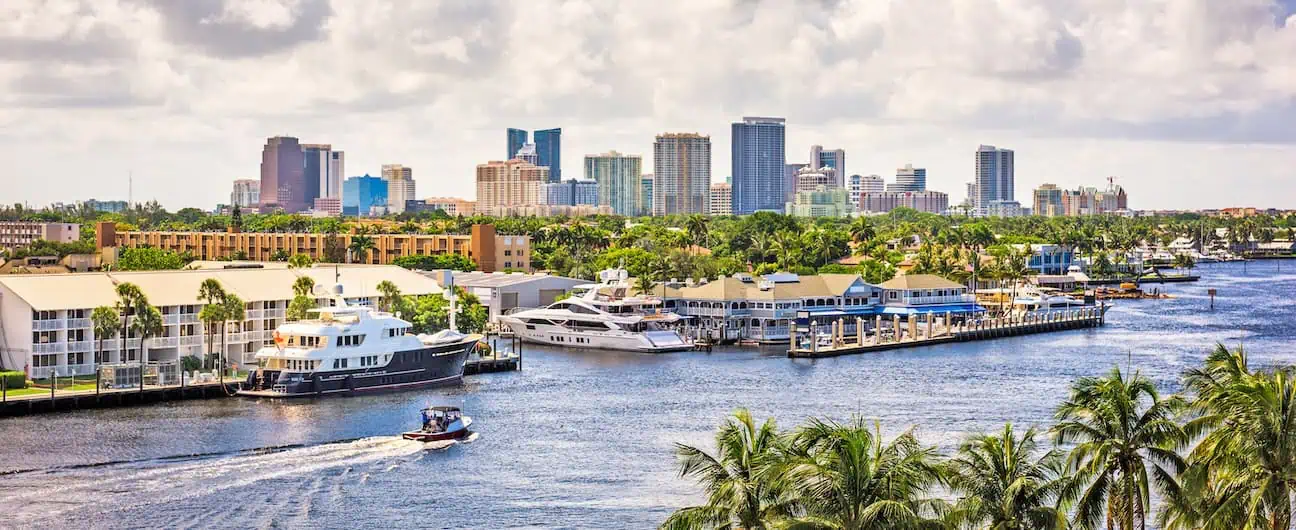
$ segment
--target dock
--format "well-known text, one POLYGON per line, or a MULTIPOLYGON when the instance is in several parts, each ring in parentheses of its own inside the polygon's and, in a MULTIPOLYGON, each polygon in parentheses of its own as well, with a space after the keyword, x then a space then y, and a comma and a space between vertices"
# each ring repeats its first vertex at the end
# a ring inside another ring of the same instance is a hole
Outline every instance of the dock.
MULTIPOLYGON (((1039 333, 1097 327, 1103 326, 1107 305, 1090 307, 969 320, 953 323, 948 314, 943 318, 930 316, 920 324, 916 319, 902 321, 896 317, 889 322, 877 317, 874 330, 884 329, 884 324, 891 323, 892 338, 883 337, 876 332, 866 336, 863 332, 866 323, 865 319, 856 319, 854 335, 843 333, 845 323, 840 320, 830 325, 831 344, 821 346, 818 340, 811 340, 806 344, 799 343, 799 333, 792 334, 788 358, 819 358, 868 353, 957 342, 964 342, 1039 333)), ((816 336, 815 330, 811 328, 811 337, 816 336)))
POLYGON ((50 412, 130 406, 171 401, 230 397, 238 389, 239 380, 227 379, 223 383, 216 381, 164 386, 146 385, 142 388, 131 388, 70 391, 65 390, 48 393, 32 393, 20 395, 4 395, 0 404, 0 417, 7 417, 50 412))

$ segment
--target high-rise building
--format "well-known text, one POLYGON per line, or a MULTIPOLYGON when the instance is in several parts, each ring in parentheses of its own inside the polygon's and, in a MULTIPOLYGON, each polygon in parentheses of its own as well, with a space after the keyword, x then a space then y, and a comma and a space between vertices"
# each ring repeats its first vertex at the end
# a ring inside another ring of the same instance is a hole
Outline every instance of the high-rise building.
POLYGON ((344 181, 343 186, 342 211, 344 215, 359 216, 366 216, 373 215, 375 208, 385 213, 388 202, 388 182, 384 179, 367 175, 349 178, 344 181))
POLYGON ((561 128, 552 128, 554 129, 538 130, 534 131, 533 136, 535 147, 538 154, 538 166, 549 167, 549 182, 560 182, 562 174, 561 167, 561 128))
POLYGON ((784 167, 784 194, 786 202, 791 202, 796 192, 796 177, 798 172, 802 169, 812 165, 804 163, 787 163, 784 167))
POLYGON ((1034 190, 1033 197, 1033 207, 1032 211, 1034 215, 1049 217, 1062 216, 1066 213, 1063 207, 1063 200, 1062 202, 1063 191, 1054 184, 1044 184, 1034 190))
POLYGON ((544 204, 543 184, 549 181, 548 168, 536 165, 517 159, 503 161, 493 161, 477 166, 476 175, 477 195, 476 212, 485 215, 508 215, 510 209, 522 207, 532 207, 544 204))
POLYGON ((796 193, 814 191, 822 186, 828 189, 840 188, 836 185, 837 179, 835 170, 830 167, 824 167, 817 169, 810 167, 804 167, 797 172, 796 177, 796 193))
POLYGON ((749 214, 759 210, 779 211, 783 208, 784 176, 786 160, 785 145, 785 120, 781 118, 759 117, 744 117, 743 121, 732 124, 731 148, 733 213, 739 215, 749 214))
POLYGON ((341 199, 342 195, 342 182, 345 177, 345 153, 342 151, 331 151, 329 155, 329 161, 327 177, 321 180, 320 191, 320 197, 341 199))
POLYGON ((282 208, 285 212, 294 213, 304 211, 310 207, 313 197, 308 197, 308 192, 304 177, 304 154, 298 139, 293 137, 273 137, 268 139, 263 149, 260 184, 260 210, 267 213, 282 208))
POLYGON ((503 160, 509 160, 515 158, 522 146, 528 143, 528 133, 525 129, 509 128, 507 131, 507 152, 503 160))
POLYGON ((973 205, 979 215, 984 215, 993 202, 1001 201, 1006 202, 1015 200, 1015 189, 1014 154, 1012 150, 998 148, 990 145, 980 145, 976 151, 975 170, 976 199, 973 205))
POLYGON ((857 174, 851 175, 848 179, 848 184, 849 200, 852 207, 859 210, 860 200, 860 196, 865 193, 876 193, 885 191, 885 183, 883 178, 878 175, 872 175, 862 176, 857 174))
POLYGON ((253 179, 241 179, 233 181, 233 189, 230 196, 230 205, 239 207, 244 209, 255 208, 259 205, 260 199, 260 181, 253 179))
POLYGON ((539 156, 535 145, 530 143, 526 143, 519 149, 511 159, 517 159, 525 161, 534 165, 539 165, 539 156))
POLYGON ((640 215, 644 211, 642 175, 642 157, 638 155, 627 155, 613 151, 597 155, 586 155, 584 159, 584 179, 597 182, 598 199, 596 204, 611 207, 616 214, 626 216, 640 215))
POLYGON ((821 145, 812 145, 809 163, 813 166, 819 168, 828 167, 834 169, 837 178, 836 187, 845 187, 845 151, 841 149, 825 150, 821 145))
POLYGON ((727 183, 714 183, 710 186, 709 209, 709 214, 714 216, 721 215, 731 215, 735 214, 731 184, 727 183))
POLYGON ((301 144, 303 152, 303 176, 307 199, 313 205, 314 199, 326 196, 329 173, 332 167, 332 147, 328 144, 301 144))
POLYGON ((966 198, 965 203, 969 206, 974 205, 977 197, 977 187, 975 181, 966 183, 966 198))
POLYGON ((652 215, 652 210, 654 202, 654 174, 644 174, 642 177, 641 195, 642 205, 641 215, 652 215))
POLYGON ((785 205, 785 214, 800 217, 847 217, 854 209, 849 202, 849 193, 847 189, 835 186, 820 185, 816 186, 813 190, 803 190, 796 193, 793 200, 785 205))
POLYGON ((599 204, 599 186, 595 181, 570 179, 564 182, 552 183, 543 183, 542 188, 542 196, 544 205, 557 206, 593 206, 599 204))
POLYGON ((388 209, 390 213, 402 213, 405 209, 406 201, 415 200, 416 192, 415 182, 412 178, 412 168, 406 167, 400 164, 384 164, 381 169, 382 180, 387 181, 388 209))
POLYGON ((707 205, 710 187, 711 163, 711 138, 695 133, 665 133, 657 136, 654 145, 654 170, 653 215, 707 213, 707 205))
POLYGON ((891 192, 917 192, 926 191, 926 168, 916 168, 911 164, 907 164, 902 168, 897 169, 895 183, 887 187, 886 191, 891 192))

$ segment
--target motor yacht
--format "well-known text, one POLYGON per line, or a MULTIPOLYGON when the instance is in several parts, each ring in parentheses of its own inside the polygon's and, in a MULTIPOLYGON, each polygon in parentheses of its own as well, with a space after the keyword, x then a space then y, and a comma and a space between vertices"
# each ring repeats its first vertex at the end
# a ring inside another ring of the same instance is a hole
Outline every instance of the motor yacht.
POLYGON ((248 376, 238 394, 243 396, 279 398, 333 395, 461 383, 465 360, 482 339, 480 335, 444 330, 432 335, 416 335, 411 332, 412 325, 390 313, 379 311, 367 306, 348 305, 343 299, 340 285, 335 287, 331 306, 311 310, 312 318, 282 325, 274 333, 274 345, 262 348, 255 356, 259 364, 248 376))
POLYGON ((527 342, 578 348, 649 352, 664 352, 691 349, 693 342, 671 327, 684 317, 662 309, 662 301, 654 297, 630 294, 631 288, 625 269, 612 269, 600 272, 600 283, 580 285, 575 288, 578 293, 569 298, 555 302, 543 308, 520 310, 500 317, 501 322, 508 326, 519 338, 527 342))

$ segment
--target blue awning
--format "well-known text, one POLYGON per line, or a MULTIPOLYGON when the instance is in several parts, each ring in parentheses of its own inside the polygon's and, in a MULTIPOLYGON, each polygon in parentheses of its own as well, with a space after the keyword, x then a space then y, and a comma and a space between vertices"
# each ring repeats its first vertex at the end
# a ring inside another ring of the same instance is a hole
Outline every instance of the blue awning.
POLYGON ((888 315, 913 315, 917 314, 950 313, 960 314, 984 312, 987 310, 978 304, 968 303, 963 303, 959 304, 937 304, 914 306, 886 306, 880 313, 888 315))

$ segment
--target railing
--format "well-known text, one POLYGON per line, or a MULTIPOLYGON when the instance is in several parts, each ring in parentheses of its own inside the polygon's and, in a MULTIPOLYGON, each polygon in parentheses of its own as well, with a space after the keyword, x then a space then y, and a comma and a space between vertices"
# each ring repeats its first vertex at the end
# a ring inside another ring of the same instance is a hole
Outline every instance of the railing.
POLYGON ((265 310, 265 318, 284 318, 286 314, 286 309, 272 309, 270 310, 265 310))
POLYGON ((67 319, 67 328, 71 329, 88 328, 92 326, 90 319, 86 318, 78 318, 74 319, 67 319))
POLYGON ((71 341, 67 343, 67 352, 88 352, 92 350, 93 346, 93 341, 71 341))
POLYGON ((901 299, 905 304, 914 305, 934 304, 957 303, 968 303, 975 302, 975 296, 971 295, 949 295, 945 296, 922 296, 904 297, 901 299))
POLYGON ((263 319, 264 311, 262 310, 245 310, 245 315, 248 320, 256 320, 263 319))
POLYGON ((149 339, 148 344, 149 348, 157 348, 176 347, 178 337, 155 337, 149 339))
POLYGON ((198 315, 195 313, 183 313, 178 315, 178 323, 182 324, 186 324, 195 323, 199 322, 198 315))
POLYGON ((201 345, 204 341, 204 337, 199 335, 191 335, 179 337, 178 346, 190 346, 201 345))
POLYGON ((61 320, 39 320, 33 321, 33 331, 49 331, 65 329, 66 325, 65 321, 60 319, 61 320))
POLYGON ((33 353, 40 354, 49 354, 66 353, 66 343, 45 343, 43 344, 33 344, 33 353))

